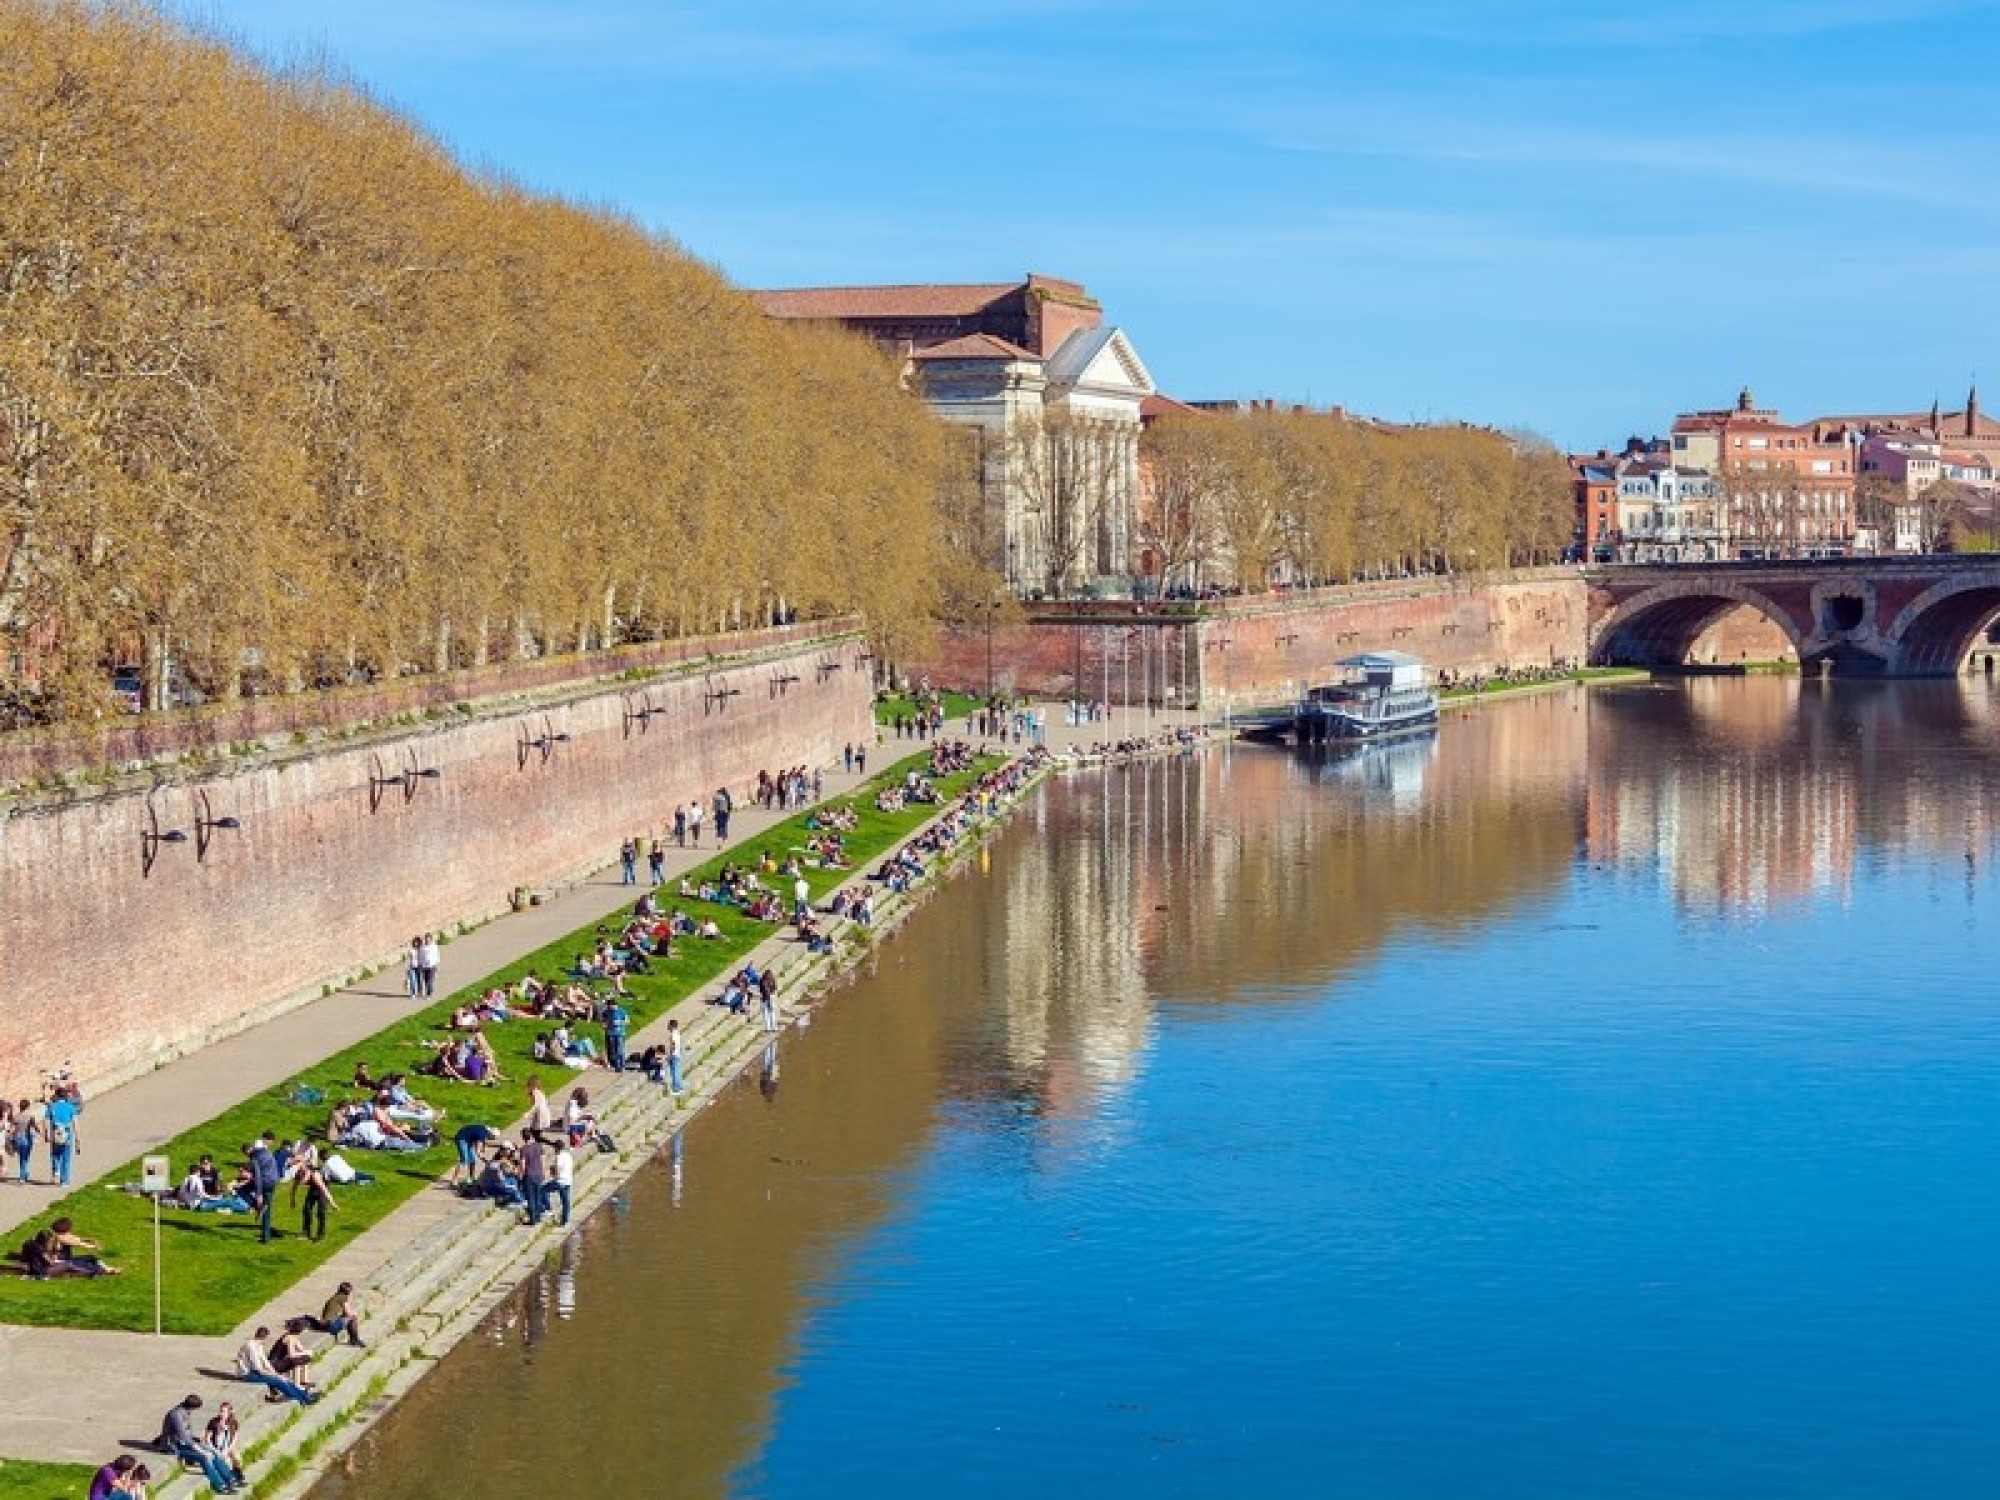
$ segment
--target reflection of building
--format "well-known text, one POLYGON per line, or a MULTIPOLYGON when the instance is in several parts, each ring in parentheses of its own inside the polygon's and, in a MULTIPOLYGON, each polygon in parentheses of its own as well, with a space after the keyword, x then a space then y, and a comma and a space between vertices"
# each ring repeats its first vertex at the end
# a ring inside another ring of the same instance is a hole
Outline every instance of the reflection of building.
POLYGON ((1659 871, 1686 906, 1755 913, 1851 886, 1859 841, 1861 784, 1801 744, 1804 705, 1797 681, 1764 684, 1747 694, 1735 680, 1693 679, 1676 695, 1602 693, 1591 697, 1591 777, 1588 840, 1592 859, 1659 871), (1704 757, 1660 756, 1651 713, 1670 703, 1675 724, 1683 723, 1689 698, 1697 725, 1713 713, 1718 731, 1718 752, 1704 757))
POLYGON ((1155 387, 1127 336, 1102 322, 1101 308, 1080 284, 1032 274, 1019 283, 818 288, 754 292, 762 310, 774 318, 834 322, 866 336, 907 362, 908 377, 935 413, 975 434, 984 559, 1017 593, 1073 593, 1087 586, 1121 593, 1129 586, 1138 486, 1138 437, 1142 404, 1155 387))

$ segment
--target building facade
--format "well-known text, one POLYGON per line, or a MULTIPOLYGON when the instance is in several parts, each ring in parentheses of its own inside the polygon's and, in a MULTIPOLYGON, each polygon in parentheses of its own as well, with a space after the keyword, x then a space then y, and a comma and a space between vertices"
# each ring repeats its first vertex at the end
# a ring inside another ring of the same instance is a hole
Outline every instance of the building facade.
POLYGON ((969 533, 987 565, 1018 595, 1028 598, 1127 594, 1138 563, 1139 437, 1143 404, 1156 388, 1125 333, 1104 323, 1100 306, 1081 284, 1033 274, 1018 283, 786 289, 752 293, 768 316, 833 323, 862 334, 904 361, 905 378, 937 415, 965 432, 979 515, 969 533))
POLYGON ((1676 418, 1672 431, 1672 457, 1675 467, 1707 472, 1717 487, 1723 531, 1732 554, 1739 558, 1838 557, 1854 550, 1856 529, 1854 499, 1857 442, 1850 426, 1826 421, 1786 424, 1775 410, 1759 408, 1747 387, 1732 408, 1685 413, 1676 418))

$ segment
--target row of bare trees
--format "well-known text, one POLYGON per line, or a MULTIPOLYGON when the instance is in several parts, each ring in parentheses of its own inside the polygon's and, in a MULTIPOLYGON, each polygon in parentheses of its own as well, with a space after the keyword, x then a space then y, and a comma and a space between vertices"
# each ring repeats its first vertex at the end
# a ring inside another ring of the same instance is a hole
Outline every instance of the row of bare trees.
POLYGON ((68 0, 22 0, 0 11, 0 678, 33 676, 58 714, 101 706, 111 662, 144 659, 163 693, 170 659, 216 694, 300 687, 725 626, 777 614, 859 610, 888 629, 917 629, 937 589, 935 493, 947 454, 938 426, 867 344, 837 333, 769 321, 710 268, 633 223, 466 173, 434 140, 336 80, 307 70, 276 76, 149 10, 68 0))
POLYGON ((1573 539, 1574 509, 1569 471, 1559 451, 1541 439, 1461 425, 1397 427, 1304 410, 1258 409, 1234 414, 1169 414, 1148 426, 1142 447, 1148 474, 1147 498, 1140 508, 1138 549, 1151 554, 1151 573, 1169 588, 1227 583, 1255 591, 1276 582, 1319 584, 1412 573, 1487 570, 1555 561, 1573 539))

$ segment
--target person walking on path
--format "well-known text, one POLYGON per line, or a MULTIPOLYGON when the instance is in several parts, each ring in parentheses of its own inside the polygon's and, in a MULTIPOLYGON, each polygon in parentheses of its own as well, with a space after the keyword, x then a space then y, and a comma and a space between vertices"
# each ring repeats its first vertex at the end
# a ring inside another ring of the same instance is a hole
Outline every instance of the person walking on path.
POLYGON ((658 886, 663 883, 665 874, 664 863, 664 850, 662 840, 653 836, 649 840, 648 859, 649 871, 652 885, 658 886))
POLYGON ((422 934, 411 936, 406 955, 406 989, 408 998, 420 998, 423 993, 423 975, 422 971, 424 938, 422 934))
POLYGON ((688 805, 688 819, 690 842, 696 848, 700 847, 701 833, 704 814, 699 798, 693 798, 688 805))
POLYGON ((423 996, 427 998, 435 997, 438 974, 441 967, 441 951, 438 933, 426 933, 422 939, 420 964, 423 996))
POLYGON ((44 1130, 49 1144, 51 1179, 56 1185, 66 1186, 70 1183, 71 1163, 76 1148, 75 1131, 79 1108, 65 1092, 58 1091, 44 1107, 44 1130))
POLYGON ((673 836, 677 846, 686 848, 687 838, 687 813, 685 805, 676 803, 674 810, 672 824, 673 836))
POLYGON ((34 1112, 34 1106, 30 1100, 23 1098, 19 1102, 11 1123, 9 1144, 16 1157, 18 1169, 18 1180, 25 1185, 30 1181, 32 1156, 35 1142, 42 1132, 40 1122, 34 1112))
POLYGON ((637 883, 636 871, 638 852, 635 839, 628 837, 620 847, 619 855, 622 873, 622 884, 630 886, 637 883))
POLYGON ((229 1494, 239 1488, 231 1471, 203 1445, 193 1429, 192 1414, 203 1405, 200 1395, 189 1394, 165 1415, 159 1443, 183 1462, 199 1467, 207 1478, 214 1493, 229 1494))
POLYGON ((682 1091, 683 1041, 678 1019, 670 1019, 668 1024, 667 1041, 667 1064, 669 1089, 677 1097, 682 1091))
POLYGON ((763 1029, 768 1033, 775 1033, 778 1029, 776 1014, 776 997, 778 985, 775 969, 766 965, 759 976, 759 1000, 763 1029))
POLYGON ((716 839, 718 848, 727 841, 730 818, 733 811, 733 799, 727 787, 720 787, 714 794, 712 805, 716 839))

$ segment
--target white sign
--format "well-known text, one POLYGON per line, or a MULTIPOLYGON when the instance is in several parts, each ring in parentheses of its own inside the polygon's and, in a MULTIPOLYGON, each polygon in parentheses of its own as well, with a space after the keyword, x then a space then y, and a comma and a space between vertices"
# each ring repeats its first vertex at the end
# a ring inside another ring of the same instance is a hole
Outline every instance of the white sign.
POLYGON ((166 1194, 173 1190, 169 1157, 161 1155, 142 1157, 141 1192, 150 1195, 166 1194))

